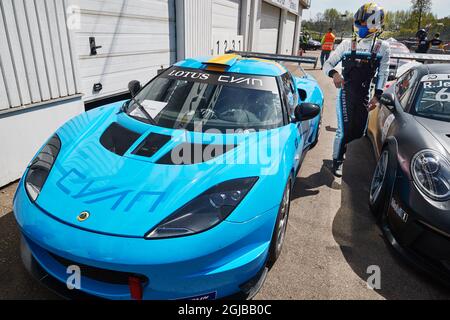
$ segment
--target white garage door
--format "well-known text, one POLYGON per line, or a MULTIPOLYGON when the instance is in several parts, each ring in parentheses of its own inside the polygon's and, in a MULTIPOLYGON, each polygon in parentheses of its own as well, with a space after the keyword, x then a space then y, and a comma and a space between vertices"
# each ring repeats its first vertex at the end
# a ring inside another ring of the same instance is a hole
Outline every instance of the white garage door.
POLYGON ((212 11, 212 18, 213 36, 219 36, 232 37, 240 34, 241 8, 241 0, 213 0, 212 11))
POLYGON ((295 31, 296 23, 296 19, 297 17, 293 14, 288 12, 286 22, 283 33, 284 38, 283 41, 283 50, 280 52, 283 54, 291 55, 292 53, 294 42, 295 31))
POLYGON ((267 3, 263 1, 261 11, 261 21, 258 39, 258 51, 266 53, 277 53, 280 19, 281 13, 280 9, 267 3))
POLYGON ((127 85, 130 80, 138 80, 144 83, 153 77, 161 66, 168 66, 176 61, 175 12, 174 0, 69 0, 69 4, 79 6, 81 15, 80 29, 75 31, 76 50, 78 54, 78 58, 82 90, 87 101, 127 91, 127 85), (96 46, 103 46, 97 50, 98 55, 90 55, 89 37, 95 37, 96 46), (103 89, 99 92, 93 92, 93 85, 100 82, 103 89))

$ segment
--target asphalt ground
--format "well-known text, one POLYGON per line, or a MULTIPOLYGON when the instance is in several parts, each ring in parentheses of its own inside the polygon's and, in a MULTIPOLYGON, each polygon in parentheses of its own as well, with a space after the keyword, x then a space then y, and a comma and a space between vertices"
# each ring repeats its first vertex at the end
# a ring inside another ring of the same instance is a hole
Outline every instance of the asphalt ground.
MULTIPOLYGON (((450 290, 405 263, 387 245, 368 208, 368 196, 370 180, 375 164, 375 160, 369 140, 365 137, 353 142, 348 147, 343 177, 339 179, 334 178, 329 169, 334 135, 336 128, 335 103, 337 92, 332 83, 320 70, 313 70, 306 68, 319 82, 324 92, 325 102, 320 140, 316 147, 308 152, 298 176, 292 198, 288 228, 282 255, 268 274, 265 284, 255 299, 450 299, 450 290), (367 280, 371 274, 367 269, 372 266, 379 266, 381 276, 380 289, 370 289, 367 284, 367 280)), ((22 266, 19 251, 20 237, 12 212, 12 199, 17 184, 13 184, 0 191, 0 299, 53 299, 58 298, 34 280, 22 266)), ((319 52, 307 53, 317 55, 319 52)))

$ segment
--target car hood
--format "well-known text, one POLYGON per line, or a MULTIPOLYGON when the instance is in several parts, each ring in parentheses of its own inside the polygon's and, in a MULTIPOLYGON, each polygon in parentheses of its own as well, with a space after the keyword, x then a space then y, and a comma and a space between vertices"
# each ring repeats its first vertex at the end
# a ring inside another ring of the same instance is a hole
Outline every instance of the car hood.
POLYGON ((439 142, 446 150, 450 156, 450 125, 448 122, 437 120, 421 117, 415 116, 416 121, 417 121, 435 137, 439 142))
POLYGON ((209 140, 224 138, 223 134, 209 135, 199 133, 168 129, 144 124, 123 114, 117 114, 117 108, 110 108, 97 114, 94 119, 88 114, 76 118, 61 128, 57 132, 62 142, 61 150, 36 203, 51 216, 63 222, 87 230, 107 234, 131 237, 141 237, 165 218, 179 208, 214 185, 231 179, 258 176, 259 180, 236 210, 246 206, 245 219, 250 219, 278 204, 279 199, 267 197, 264 201, 251 201, 252 194, 269 193, 271 182, 263 182, 272 179, 278 174, 280 163, 283 158, 283 141, 287 138, 288 130, 284 127, 270 131, 271 135, 256 133, 227 135, 226 141, 234 141, 235 148, 216 158, 205 162, 189 165, 174 165, 157 163, 160 156, 144 157, 134 155, 129 152, 119 155, 108 150, 100 142, 102 135, 112 123, 117 123, 139 134, 140 138, 130 147, 131 151, 138 145, 140 140, 152 133, 164 134, 173 136, 164 148, 168 150, 180 143, 186 142, 197 143, 198 139, 209 140), (280 142, 280 152, 277 156, 271 147, 270 161, 263 164, 258 161, 245 162, 242 158, 245 148, 258 146, 264 149, 270 140, 280 142), (89 212, 89 218, 82 222, 78 221, 78 215, 85 211, 89 212))

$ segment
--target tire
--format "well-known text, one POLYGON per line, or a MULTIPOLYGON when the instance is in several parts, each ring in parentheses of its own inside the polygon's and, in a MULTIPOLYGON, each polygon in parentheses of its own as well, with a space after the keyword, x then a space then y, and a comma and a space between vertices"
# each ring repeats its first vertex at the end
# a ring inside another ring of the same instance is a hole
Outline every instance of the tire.
POLYGON ((388 209, 392 193, 395 171, 394 162, 395 164, 395 156, 385 147, 382 151, 374 172, 369 192, 369 208, 377 219, 378 222, 382 216, 384 216, 388 209))
POLYGON ((269 269, 274 265, 276 261, 279 257, 281 253, 285 237, 289 215, 290 204, 291 196, 291 179, 289 179, 285 187, 279 209, 273 233, 269 250, 269 255, 267 265, 269 269))

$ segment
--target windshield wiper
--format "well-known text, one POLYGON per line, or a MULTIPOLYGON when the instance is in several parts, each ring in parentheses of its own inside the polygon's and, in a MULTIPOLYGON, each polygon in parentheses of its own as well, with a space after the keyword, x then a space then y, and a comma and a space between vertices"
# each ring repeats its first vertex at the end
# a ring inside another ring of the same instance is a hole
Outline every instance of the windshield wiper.
MULTIPOLYGON (((144 115, 149 122, 154 125, 157 125, 156 121, 154 119, 145 109, 142 105, 136 98, 133 97, 129 100, 135 103, 138 107, 139 109, 144 115)), ((129 106, 129 102, 128 105, 125 107, 124 105, 124 110, 122 111, 126 111, 126 108, 127 110, 129 106)))

